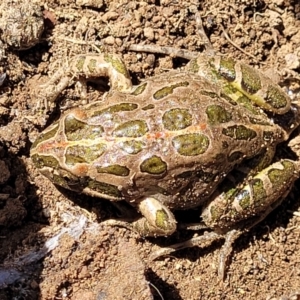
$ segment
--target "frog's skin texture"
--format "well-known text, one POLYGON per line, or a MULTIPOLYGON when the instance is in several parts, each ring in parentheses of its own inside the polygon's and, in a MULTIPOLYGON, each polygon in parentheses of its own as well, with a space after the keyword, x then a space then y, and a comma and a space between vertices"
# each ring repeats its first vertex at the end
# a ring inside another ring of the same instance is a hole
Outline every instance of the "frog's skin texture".
POLYGON ((212 228, 211 239, 226 238, 226 248, 221 257, 220 273, 224 272, 224 262, 233 240, 245 229, 260 221, 284 198, 299 175, 299 162, 285 159, 272 163, 273 157, 277 144, 287 140, 292 132, 299 124, 299 108, 295 105, 291 106, 289 99, 281 89, 261 73, 244 64, 220 57, 200 55, 189 63, 185 71, 172 71, 148 79, 137 86, 133 86, 125 66, 120 58, 112 54, 76 56, 66 69, 59 69, 44 88, 43 101, 54 101, 61 91, 71 83, 73 78, 108 76, 112 87, 101 101, 68 111, 42 133, 32 146, 31 157, 37 168, 54 183, 65 188, 114 201, 125 200, 138 209, 144 217, 132 224, 132 228, 144 235, 171 235, 176 229, 176 221, 171 211, 203 206, 202 218, 207 227, 212 228), (239 176, 234 186, 231 180, 224 180, 230 172, 239 176))

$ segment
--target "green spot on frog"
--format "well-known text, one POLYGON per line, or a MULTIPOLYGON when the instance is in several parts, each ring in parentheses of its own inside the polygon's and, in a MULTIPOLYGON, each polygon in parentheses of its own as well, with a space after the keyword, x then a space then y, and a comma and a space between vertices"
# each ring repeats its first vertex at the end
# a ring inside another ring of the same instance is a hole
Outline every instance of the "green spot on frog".
POLYGON ((78 58, 76 62, 76 66, 77 70, 81 73, 83 70, 83 68, 86 58, 85 56, 82 56, 78 57, 78 58))
POLYGON ((170 222, 167 212, 163 209, 156 211, 155 219, 155 223, 157 227, 163 230, 167 230, 168 228, 167 224, 169 224, 169 220, 170 222))
POLYGON ((222 106, 218 105, 209 105, 206 109, 206 113, 210 124, 215 125, 228 122, 231 120, 232 120, 232 116, 230 112, 226 111, 222 106))
POLYGON ((117 186, 110 184, 102 182, 88 178, 87 181, 87 187, 93 191, 95 191, 101 194, 106 196, 110 196, 116 199, 122 199, 122 195, 120 190, 119 190, 117 186))
POLYGON ((155 186, 148 186, 147 188, 147 192, 154 194, 161 194, 167 196, 171 195, 169 194, 171 193, 167 190, 157 185, 155 186))
POLYGON ((239 97, 241 94, 238 89, 231 84, 226 82, 227 83, 222 86, 222 90, 221 94, 223 98, 224 95, 224 97, 226 96, 230 98, 227 100, 233 101, 232 97, 229 95, 233 95, 238 94, 239 97))
POLYGON ((71 155, 66 153, 65 156, 66 163, 68 166, 72 166, 77 164, 80 163, 87 163, 86 157, 77 155, 75 156, 71 154, 71 155))
POLYGON ((260 211, 265 207, 264 205, 267 194, 263 184, 262 180, 258 178, 256 178, 248 182, 249 186, 251 186, 252 197, 252 199, 249 192, 244 190, 238 193, 237 198, 240 198, 239 205, 245 210, 256 212, 260 211), (242 195, 243 197, 239 196, 242 195))
POLYGON ((255 115, 259 115, 260 113, 256 107, 254 106, 252 101, 247 97, 243 95, 239 96, 236 100, 237 103, 242 105, 248 110, 255 115))
POLYGON ((143 172, 155 175, 159 175, 165 173, 167 170, 167 164, 159 157, 155 155, 145 160, 141 163, 140 168, 141 172, 143 172))
POLYGON ((234 125, 226 128, 223 128, 222 133, 223 134, 229 137, 233 138, 237 140, 249 140, 254 139, 257 135, 257 133, 253 130, 243 125, 234 125))
POLYGON ((287 95, 278 87, 274 85, 269 85, 267 91, 267 95, 265 101, 272 107, 276 109, 280 109, 283 108, 288 107, 290 102, 287 95))
MULTIPOLYGON (((65 180, 65 178, 60 175, 54 174, 51 175, 51 180, 53 183, 54 184, 62 187, 68 189, 74 190, 74 186, 71 187, 68 183, 69 182, 65 180)), ((76 191, 76 188, 75 189, 76 191)))
POLYGON ((85 187, 86 183, 86 177, 79 177, 74 175, 70 172, 66 170, 62 169, 59 169, 59 174, 54 173, 56 172, 51 172, 44 174, 46 177, 50 178, 53 183, 62 187, 68 189, 75 191, 81 192, 84 187, 85 187))
POLYGON ((262 86, 262 85, 259 73, 254 69, 247 65, 243 64, 241 64, 241 69, 242 75, 241 86, 246 92, 250 94, 254 94, 260 90, 262 86))
POLYGON ((130 78, 128 71, 126 67, 122 61, 115 56, 107 53, 105 53, 104 56, 104 60, 107 62, 111 63, 111 64, 115 70, 119 73, 124 75, 126 78, 130 78))
POLYGON ((53 128, 48 131, 46 131, 40 134, 33 144, 31 148, 34 149, 36 146, 45 141, 47 141, 55 136, 58 130, 59 126, 58 125, 58 121, 51 126, 53 128))
POLYGON ((267 149, 263 148, 262 149, 260 153, 259 153, 254 157, 245 161, 245 166, 251 170, 250 173, 253 175, 261 171, 270 165, 272 161, 274 153, 273 152, 271 147, 267 149))
POLYGON ((106 146, 107 145, 99 143, 101 144, 96 144, 88 146, 86 146, 76 145, 67 147, 65 155, 66 159, 66 164, 69 165, 74 165, 78 163, 91 163, 93 162, 103 154, 106 150, 106 146))
POLYGON ((156 107, 152 104, 148 104, 150 105, 146 105, 145 107, 142 107, 142 110, 146 111, 147 110, 151 110, 155 108, 156 107))
POLYGON ((117 127, 113 132, 113 136, 120 137, 132 137, 134 138, 144 136, 149 130, 146 122, 142 120, 132 120, 134 121, 129 121, 122 124, 117 127))
POLYGON ((234 60, 230 58, 221 58, 220 61, 220 63, 218 71, 220 74, 222 76, 227 80, 231 82, 235 80, 236 78, 235 64, 236 64, 234 60))
POLYGON ((97 63, 96 59, 90 59, 88 63, 87 67, 91 74, 93 74, 95 72, 97 63))
POLYGON ((210 222, 212 222, 211 226, 213 227, 213 223, 218 221, 220 218, 220 217, 224 215, 224 211, 223 207, 221 207, 217 205, 212 205, 210 208, 211 219, 210 222))
POLYGON ((83 71, 83 68, 86 58, 85 56, 81 56, 79 57, 78 58, 76 63, 76 67, 80 73, 81 72, 83 71))
POLYGON ((97 116, 101 116, 107 114, 112 114, 125 111, 132 111, 138 108, 138 105, 134 103, 120 103, 115 105, 109 106, 108 107, 104 109, 99 111, 95 110, 94 111, 92 115, 92 117, 97 116))
POLYGON ((224 84, 223 87, 223 91, 221 94, 222 98, 231 104, 236 106, 237 105, 241 105, 247 109, 249 111, 254 114, 259 114, 259 112, 257 108, 253 105, 253 101, 252 101, 246 96, 236 87, 231 84, 224 84))
POLYGON ((116 164, 115 165, 111 165, 106 167, 101 167, 97 166, 96 168, 98 173, 106 173, 118 176, 128 176, 130 172, 130 171, 127 167, 116 164))
POLYGON ((129 154, 136 154, 143 150, 146 146, 146 145, 144 142, 136 140, 128 140, 130 141, 126 141, 118 143, 118 145, 120 148, 121 149, 129 154))
POLYGON ((202 182, 209 183, 213 182, 214 178, 215 178, 215 174, 210 173, 208 172, 204 172, 203 170, 200 170, 196 171, 196 173, 192 171, 187 171, 177 175, 176 178, 183 178, 188 180, 194 178, 196 174, 196 177, 201 179, 202 182))
POLYGON ((283 169, 279 169, 271 168, 268 172, 268 176, 271 182, 274 187, 275 188, 282 185, 282 182, 290 182, 290 179, 294 177, 295 175, 295 164, 292 162, 287 160, 283 160, 282 163, 283 169))
POLYGON ((184 156, 194 156, 202 154, 207 150, 209 145, 209 141, 208 137, 202 134, 196 133, 192 133, 194 134, 188 134, 180 135, 176 137, 173 138, 172 143, 173 147, 175 148, 178 153, 184 156))
POLYGON ((148 83, 144 83, 142 84, 141 84, 135 88, 135 89, 131 94, 135 96, 137 96, 143 93, 146 88, 147 84, 148 83))
POLYGON ((54 169, 58 169, 59 167, 59 163, 57 159, 55 157, 51 156, 47 156, 35 154, 31 156, 31 158, 33 162, 38 169, 42 169, 44 167, 49 167, 54 169))
POLYGON ((192 120, 193 118, 188 109, 185 109, 175 108, 165 112, 162 118, 165 129, 172 131, 175 131, 183 129, 188 127, 192 125, 192 120))
POLYGON ((66 117, 64 121, 65 127, 65 132, 66 136, 69 141, 77 141, 85 139, 88 139, 93 140, 98 137, 102 136, 103 132, 103 128, 99 125, 90 125, 77 119, 71 114, 66 117))
POLYGON ((174 90, 179 87, 185 87, 189 85, 189 83, 185 81, 186 82, 180 82, 169 86, 163 87, 164 88, 158 90, 153 94, 153 98, 156 100, 160 100, 165 97, 169 95, 173 94, 174 90))

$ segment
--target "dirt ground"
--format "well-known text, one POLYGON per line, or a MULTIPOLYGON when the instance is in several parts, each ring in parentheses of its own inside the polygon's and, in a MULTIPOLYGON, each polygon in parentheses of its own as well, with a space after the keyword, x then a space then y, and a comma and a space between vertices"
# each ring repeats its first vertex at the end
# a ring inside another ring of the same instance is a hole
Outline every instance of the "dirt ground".
MULTIPOLYGON (((287 199, 262 222, 236 241, 223 283, 217 278, 218 256, 222 241, 204 249, 197 247, 186 249, 154 261, 149 260, 150 254, 160 247, 183 241, 193 236, 195 232, 179 230, 169 238, 142 238, 132 231, 122 228, 101 225, 101 221, 110 218, 118 218, 119 212, 107 201, 73 193, 54 186, 35 169, 29 157, 30 146, 41 131, 59 117, 62 111, 70 107, 83 104, 73 85, 65 90, 55 104, 42 113, 37 107, 36 93, 42 83, 75 54, 96 53, 101 49, 118 53, 123 57, 135 85, 146 78, 170 69, 184 67, 186 60, 163 54, 139 53, 128 50, 132 44, 149 44, 203 52, 203 41, 196 30, 195 13, 200 12, 206 33, 216 52, 244 61, 262 70, 284 85, 295 96, 299 90, 300 75, 300 4, 298 0, 276 0, 254 1, 245 0, 203 1, 167 0, 155 1, 47 0, 21 7, 20 0, 4 0, 0 6, 0 215, 0 299, 96 299, 100 300, 125 299, 183 299, 300 299, 300 210, 299 181, 295 185, 287 199)), ((187 211, 176 214, 179 221, 198 219, 199 211, 187 211)), ((92 83, 87 94, 89 102, 96 100, 101 94, 92 83)))

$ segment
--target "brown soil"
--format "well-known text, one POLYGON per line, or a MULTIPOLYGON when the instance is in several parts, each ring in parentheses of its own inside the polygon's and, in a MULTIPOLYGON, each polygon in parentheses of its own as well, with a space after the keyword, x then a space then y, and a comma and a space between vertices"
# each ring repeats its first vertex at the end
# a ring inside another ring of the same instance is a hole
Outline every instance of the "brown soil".
MULTIPOLYGON (((161 54, 138 53, 127 50, 131 44, 151 44, 187 49, 193 51, 203 51, 203 43, 196 29, 195 12, 200 11, 206 32, 216 51, 246 62, 272 75, 277 74, 281 82, 288 83, 291 90, 299 90, 300 52, 300 5, 298 0, 276 0, 254 1, 243 0, 177 1, 164 0, 153 1, 44 0, 41 5, 43 16, 37 11, 33 23, 40 15, 44 20, 44 28, 41 38, 35 24, 16 26, 13 30, 22 30, 14 34, 7 25, 9 19, 14 25, 21 21, 21 15, 12 13, 23 0, 5 0, 0 6, 0 75, 5 72, 7 76, 0 90, 0 254, 1 258, 0 275, 0 299, 161 299, 159 293, 166 299, 300 299, 300 198, 296 184, 288 198, 261 223, 236 241, 224 282, 220 282, 217 277, 218 257, 221 242, 204 249, 198 247, 182 250, 175 254, 155 261, 149 261, 148 257, 155 249, 187 239, 196 233, 179 230, 169 238, 140 238, 133 232, 126 229, 101 225, 101 221, 113 217, 118 217, 118 211, 109 202, 73 193, 56 188, 35 169, 29 157, 29 149, 39 132, 59 116, 61 110, 74 105, 81 105, 73 85, 63 92, 55 108, 51 108, 44 115, 34 111, 38 101, 34 96, 38 86, 70 57, 80 53, 96 52, 100 46, 122 55, 135 83, 166 70, 184 66, 185 60, 161 54), (23 37, 27 34, 36 36, 28 39, 23 37), (15 41, 12 37, 18 34, 20 38, 15 41), (225 31, 233 43, 226 38, 225 31)), ((93 101, 100 94, 90 86, 89 101, 93 101)), ((186 219, 199 213, 194 211, 179 214, 178 218, 186 219)))

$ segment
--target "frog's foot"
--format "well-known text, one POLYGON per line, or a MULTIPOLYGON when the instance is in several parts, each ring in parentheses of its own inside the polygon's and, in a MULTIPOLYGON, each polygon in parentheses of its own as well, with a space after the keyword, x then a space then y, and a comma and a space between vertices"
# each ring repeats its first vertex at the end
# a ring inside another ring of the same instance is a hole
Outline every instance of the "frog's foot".
POLYGON ((107 220, 106 220, 102 222, 101 221, 101 225, 107 226, 111 226, 122 227, 128 229, 132 231, 134 231, 133 224, 131 222, 123 220, 109 219, 107 220))
POLYGON ((220 251, 219 257, 219 261, 218 276, 221 280, 224 280, 225 276, 225 271, 228 259, 230 257, 233 250, 233 245, 236 240, 243 232, 243 231, 233 229, 225 234, 225 242, 222 247, 220 251))
MULTIPOLYGON (((65 65, 58 69, 50 79, 46 83, 41 85, 37 93, 38 105, 44 105, 45 107, 54 102, 59 95, 65 88, 73 83, 75 78, 76 80, 80 79, 82 82, 91 78, 108 77, 110 81, 111 87, 113 90, 117 90, 123 92, 130 92, 132 89, 132 83, 129 74, 123 61, 115 54, 105 54, 107 53, 95 54, 92 53, 84 55, 79 55, 74 57, 65 65)), ((85 84, 83 84, 83 88, 85 88, 85 84)))
POLYGON ((176 222, 175 218, 173 214, 169 209, 156 199, 149 196, 140 202, 139 207, 140 212, 145 216, 131 223, 125 221, 113 220, 107 220, 101 223, 105 225, 115 226, 119 226, 124 227, 137 232, 142 236, 167 236, 172 234, 176 229, 176 222))
POLYGON ((149 259, 152 260, 156 259, 162 256, 168 255, 176 251, 187 248, 198 246, 202 248, 210 246, 213 242, 218 240, 225 239, 225 242, 220 251, 219 260, 218 276, 222 281, 224 278, 227 261, 230 256, 232 252, 233 248, 232 246, 237 238, 241 235, 242 231, 235 230, 231 230, 224 235, 214 232, 205 232, 203 235, 194 237, 184 242, 179 243, 172 245, 168 247, 162 248, 156 251, 151 254, 149 259))
MULTIPOLYGON (((129 50, 139 52, 145 52, 159 54, 171 55, 174 57, 180 57, 188 60, 195 59, 198 57, 199 53, 194 51, 190 51, 185 49, 177 49, 173 47, 162 46, 156 45, 147 45, 137 44, 133 44, 129 46, 129 50)), ((212 56, 216 53, 215 52, 212 45, 209 40, 204 30, 201 17, 199 13, 196 13, 195 19, 196 21, 196 27, 198 31, 201 40, 205 48, 205 52, 207 56, 212 56)))
POLYGON ((186 50, 187 49, 177 49, 173 47, 154 45, 133 44, 129 46, 129 50, 137 52, 142 52, 160 54, 171 55, 175 57, 180 57, 188 60, 193 59, 194 59, 198 56, 198 52, 186 50))
POLYGON ((154 260, 162 256, 168 255, 176 251, 183 249, 197 246, 206 247, 210 245, 215 241, 219 240, 220 239, 224 239, 224 236, 215 232, 205 232, 203 235, 194 237, 186 241, 171 245, 172 246, 162 248, 152 253, 149 258, 150 260, 154 260))

